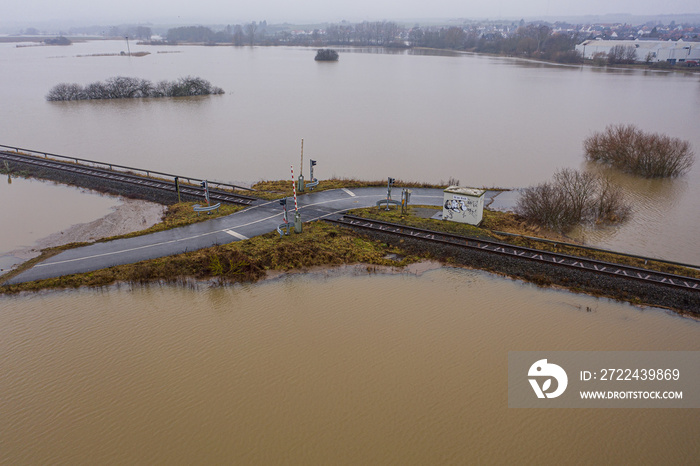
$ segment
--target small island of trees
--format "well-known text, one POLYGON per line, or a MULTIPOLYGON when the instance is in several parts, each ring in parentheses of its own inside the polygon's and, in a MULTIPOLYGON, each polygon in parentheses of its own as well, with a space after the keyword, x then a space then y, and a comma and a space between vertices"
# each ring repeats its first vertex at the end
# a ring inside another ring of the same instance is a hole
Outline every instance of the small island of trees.
POLYGON ((61 83, 53 87, 46 96, 47 101, 60 101, 106 99, 173 97, 196 96, 215 94, 224 94, 223 89, 212 85, 209 81, 201 78, 188 76, 174 81, 162 81, 155 84, 148 80, 129 77, 112 77, 103 82, 96 82, 83 86, 76 84, 61 83))
POLYGON ((60 36, 59 37, 46 39, 44 42, 47 45, 56 45, 61 46, 72 45, 72 41, 66 37, 60 36))
POLYGON ((315 61, 338 61, 339 57, 338 52, 332 49, 319 49, 315 57, 315 61))

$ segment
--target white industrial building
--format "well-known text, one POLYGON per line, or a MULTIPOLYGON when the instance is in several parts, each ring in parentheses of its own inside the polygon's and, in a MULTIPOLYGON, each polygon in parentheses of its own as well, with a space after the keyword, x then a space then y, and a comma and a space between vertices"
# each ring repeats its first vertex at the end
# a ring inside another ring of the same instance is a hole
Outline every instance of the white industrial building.
POLYGON ((636 47, 636 61, 641 62, 645 62, 648 60, 652 62, 668 62, 672 64, 681 63, 688 61, 700 61, 700 43, 696 42, 672 41, 622 40, 586 40, 575 47, 576 51, 580 52, 584 58, 591 59, 598 53, 608 54, 615 46, 636 47))

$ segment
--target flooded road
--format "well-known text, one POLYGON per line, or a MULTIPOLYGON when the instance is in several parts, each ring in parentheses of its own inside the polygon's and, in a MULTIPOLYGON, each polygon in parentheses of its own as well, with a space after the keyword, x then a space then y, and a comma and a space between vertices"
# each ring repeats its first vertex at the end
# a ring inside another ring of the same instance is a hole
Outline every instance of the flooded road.
POLYGON ((114 287, 107 290, 54 292, 16 298, 0 297, 1 438, 0 462, 31 464, 159 463, 178 464, 207 463, 373 464, 502 463, 644 463, 689 464, 697 458, 698 414, 693 409, 509 409, 507 398, 507 351, 522 350, 700 350, 700 324, 654 309, 643 310, 612 301, 539 288, 476 271, 446 268, 415 275, 372 275, 330 271, 287 277, 255 285, 224 288, 114 287))

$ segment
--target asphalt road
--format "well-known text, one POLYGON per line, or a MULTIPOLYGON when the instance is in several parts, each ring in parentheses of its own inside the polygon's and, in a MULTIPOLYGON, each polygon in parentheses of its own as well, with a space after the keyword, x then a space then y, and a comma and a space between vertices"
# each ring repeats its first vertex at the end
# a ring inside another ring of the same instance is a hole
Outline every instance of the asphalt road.
MULTIPOLYGON (((252 206, 228 216, 183 227, 137 237, 93 244, 88 246, 67 250, 40 263, 6 282, 12 284, 92 271, 114 266, 167 256, 242 240, 273 231, 283 222, 282 207, 276 201, 258 201, 252 206)), ((378 201, 386 198, 386 188, 361 188, 357 189, 341 189, 305 194, 297 197, 303 223, 339 214, 349 209, 375 206, 378 201)), ((410 203, 414 205, 430 205, 441 206, 443 201, 443 189, 413 188, 410 203)), ((288 198, 289 222, 294 220, 294 199, 288 198)), ((401 187, 393 187, 392 198, 400 200, 401 187)))

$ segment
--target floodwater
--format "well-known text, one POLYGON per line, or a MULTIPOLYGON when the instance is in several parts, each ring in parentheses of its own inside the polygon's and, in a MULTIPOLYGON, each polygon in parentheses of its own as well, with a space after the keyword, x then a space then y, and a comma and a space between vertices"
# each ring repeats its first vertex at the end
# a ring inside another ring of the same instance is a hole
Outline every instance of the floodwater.
POLYGON ((37 240, 61 231, 75 224, 88 222, 106 215, 121 202, 118 197, 103 195, 89 190, 38 180, 19 178, 10 178, 4 175, 0 178, 0 194, 2 218, 0 230, 0 269, 8 269, 19 260, 8 253, 16 250, 31 248, 37 240))
MULTIPOLYGON (((338 63, 315 63, 313 49, 248 47, 155 47, 132 45, 132 51, 152 52, 144 57, 88 56, 122 51, 124 41, 95 41, 64 47, 17 47, 13 44, 0 44, 0 64, 13 72, 0 74, 0 97, 5 107, 18 110, 0 114, 0 143, 166 172, 234 182, 289 178, 289 165, 299 170, 301 138, 305 138, 305 156, 319 161, 314 174, 321 179, 334 176, 367 179, 393 178, 437 182, 458 179, 463 186, 522 187, 548 180, 557 169, 567 167, 588 169, 583 160, 583 139, 610 124, 637 124, 641 129, 687 139, 700 153, 700 77, 696 75, 546 65, 510 59, 456 54, 422 56, 409 53, 342 53, 338 63), (195 98, 46 103, 43 96, 58 82, 85 84, 115 76, 133 76, 157 82, 188 75, 198 75, 225 89, 226 95, 195 98)), ((700 250, 694 235, 700 220, 700 163, 686 176, 656 184, 634 178, 624 183, 635 209, 630 226, 586 234, 586 241, 635 253, 700 264, 700 250)), ((364 49, 360 52, 382 52, 378 49, 364 49)))
MULTIPOLYGON (((700 323, 665 312, 533 286, 476 271, 443 268, 420 275, 381 275, 328 271, 236 287, 181 286, 121 287, 0 297, 0 464, 196 463, 397 464, 476 463, 697 463, 700 428, 696 410, 634 409, 559 410, 507 408, 507 352, 519 350, 700 350, 700 323)), ((582 162, 582 139, 609 124, 625 123, 687 139, 699 150, 700 79, 696 76, 542 65, 507 59, 473 56, 422 56, 405 53, 343 53, 338 63, 314 63, 314 50, 293 48, 131 47, 152 53, 142 58, 76 56, 121 51, 122 42, 89 42, 66 47, 26 47, 0 43, 0 65, 13 72, 0 73, 0 98, 8 112, 0 112, 0 143, 168 172, 233 182, 288 178, 290 163, 298 170, 300 138, 305 138, 305 156, 318 160, 315 175, 377 179, 392 177, 436 182, 459 178, 462 185, 520 187, 547 180, 558 167, 598 170, 582 162), (57 82, 87 83, 119 75, 161 80, 196 74, 227 90, 225 95, 200 98, 48 103, 43 96, 57 82)), ((700 263, 696 233, 700 218, 700 166, 675 180, 642 180, 626 175, 614 175, 634 204, 634 219, 623 226, 583 231, 585 242, 679 261, 700 263)), ((20 199, 35 210, 44 198, 34 188, 20 199)), ((62 219, 76 224, 75 209, 56 209, 62 219)), ((0 217, 14 216, 3 190, 0 217)), ((20 218, 42 217, 33 210, 20 218)))
POLYGON ((324 272, 286 277, 256 285, 219 288, 159 286, 42 293, 23 297, 0 297, 1 462, 7 464, 446 464, 558 464, 576 462, 592 464, 696 464, 700 426, 695 409, 510 409, 507 400, 507 355, 514 350, 700 350, 700 323, 655 309, 643 310, 608 300, 544 289, 476 271, 442 268, 419 276, 324 272))

